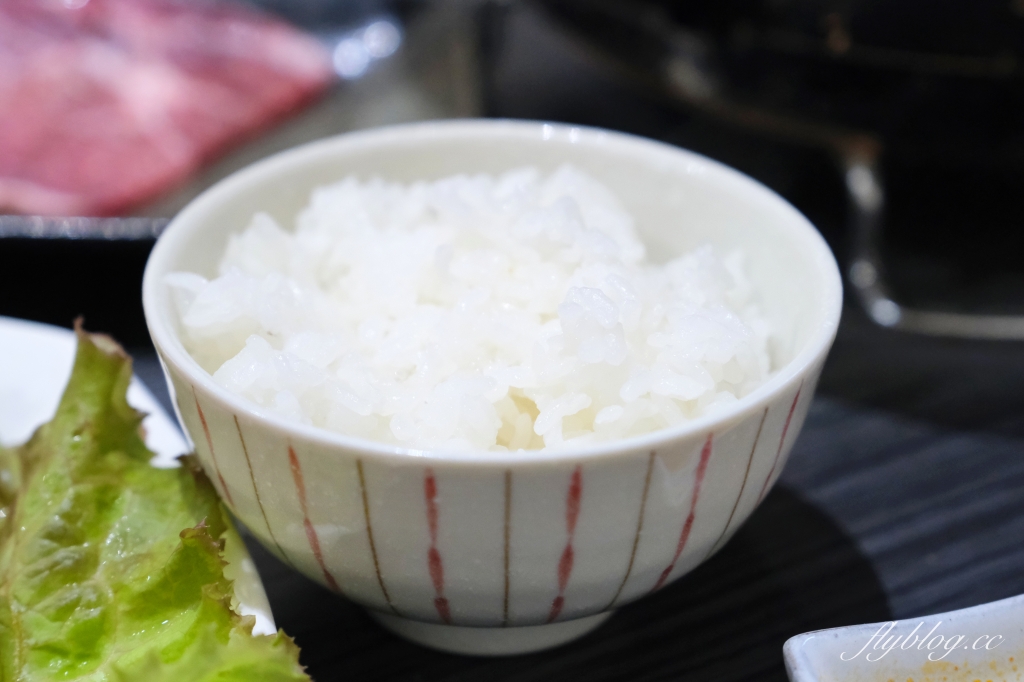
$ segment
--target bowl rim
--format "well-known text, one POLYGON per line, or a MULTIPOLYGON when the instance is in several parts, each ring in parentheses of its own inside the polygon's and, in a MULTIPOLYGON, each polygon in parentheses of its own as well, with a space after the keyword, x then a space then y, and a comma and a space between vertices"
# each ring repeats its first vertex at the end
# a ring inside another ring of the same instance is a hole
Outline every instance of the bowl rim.
POLYGON ((457 119, 392 125, 351 132, 317 140, 269 156, 235 172, 205 190, 174 217, 158 239, 148 259, 143 278, 143 307, 149 332, 162 362, 171 364, 195 389, 200 388, 239 415, 246 415, 288 435, 322 446, 381 458, 500 466, 590 459, 660 449, 666 444, 730 427, 754 412, 769 406, 824 359, 837 333, 843 298, 841 277, 834 256, 824 239, 806 217, 774 191, 737 170, 692 151, 636 135, 583 126, 537 121, 498 119, 457 119), (204 214, 245 186, 319 159, 395 142, 434 142, 447 139, 514 140, 547 141, 603 147, 648 158, 647 163, 684 164, 686 172, 716 179, 719 185, 786 217, 783 227, 804 244, 823 293, 817 326, 801 350, 756 390, 719 411, 669 427, 622 439, 551 449, 523 451, 476 451, 424 450, 359 437, 291 421, 221 387, 188 353, 168 317, 173 314, 170 297, 164 297, 167 304, 161 308, 159 291, 165 275, 175 271, 170 260, 173 249, 200 227, 204 214))

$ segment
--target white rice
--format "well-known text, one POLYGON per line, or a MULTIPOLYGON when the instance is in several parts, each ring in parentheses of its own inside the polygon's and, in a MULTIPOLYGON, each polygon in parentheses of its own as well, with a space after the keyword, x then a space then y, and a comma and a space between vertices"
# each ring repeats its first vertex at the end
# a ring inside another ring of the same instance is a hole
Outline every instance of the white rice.
POLYGON ((739 252, 720 258, 708 245, 661 266, 648 264, 631 218, 610 190, 573 167, 565 166, 546 178, 533 168, 515 169, 500 176, 464 175, 408 185, 352 178, 316 190, 290 233, 265 214, 256 214, 246 231, 231 238, 214 281, 192 273, 176 273, 166 278, 177 299, 185 346, 221 386, 289 419, 352 435, 419 449, 470 450, 541 449, 616 439, 664 428, 713 411, 748 394, 769 376, 768 326, 760 313, 739 252))

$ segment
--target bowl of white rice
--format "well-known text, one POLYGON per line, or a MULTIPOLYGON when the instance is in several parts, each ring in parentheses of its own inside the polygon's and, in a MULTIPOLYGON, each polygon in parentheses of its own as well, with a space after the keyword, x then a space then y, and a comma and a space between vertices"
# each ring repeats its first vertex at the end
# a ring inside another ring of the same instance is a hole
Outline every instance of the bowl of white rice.
POLYGON ((160 237, 147 265, 143 289, 146 317, 183 425, 226 505, 272 553, 311 578, 362 605, 385 627, 427 646, 460 653, 505 654, 543 649, 579 637, 600 624, 617 607, 656 591, 691 570, 723 545, 772 488, 802 424, 840 317, 842 284, 831 252, 811 223, 772 191, 721 164, 669 145, 606 131, 541 123, 479 120, 428 123, 364 131, 315 142, 261 161, 217 184, 183 210, 160 237))

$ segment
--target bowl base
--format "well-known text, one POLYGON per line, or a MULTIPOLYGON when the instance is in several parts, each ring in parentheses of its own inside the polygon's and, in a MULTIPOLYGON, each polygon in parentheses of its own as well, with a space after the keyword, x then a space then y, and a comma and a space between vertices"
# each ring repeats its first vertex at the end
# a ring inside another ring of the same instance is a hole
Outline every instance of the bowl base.
POLYGON ((423 646, 451 653, 482 656, 498 656, 528 653, 555 647, 581 637, 600 626, 612 613, 606 612, 578 619, 543 625, 514 627, 465 627, 422 622, 370 610, 369 614, 380 624, 391 632, 423 646))

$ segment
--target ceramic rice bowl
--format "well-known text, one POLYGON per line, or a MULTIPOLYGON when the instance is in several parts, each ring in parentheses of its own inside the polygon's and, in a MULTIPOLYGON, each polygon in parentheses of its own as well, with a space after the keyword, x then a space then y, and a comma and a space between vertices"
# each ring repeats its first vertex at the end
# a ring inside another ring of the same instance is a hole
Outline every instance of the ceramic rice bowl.
POLYGON ((167 374, 179 416, 207 472, 230 509, 270 551, 302 573, 367 608, 384 626, 425 645, 461 653, 504 654, 542 649, 573 639, 594 628, 618 606, 646 596, 687 573, 719 549, 762 501, 778 477, 805 418, 823 362, 834 337, 841 308, 841 281, 832 253, 811 224, 780 197, 742 174, 698 155, 650 140, 598 130, 528 122, 452 121, 385 128, 326 139, 266 159, 220 182, 182 210, 161 236, 149 260, 144 280, 144 305, 150 332, 167 374), (567 161, 611 188, 634 217, 651 259, 662 262, 709 242, 722 253, 738 248, 746 254, 748 275, 758 288, 762 311, 777 332, 770 348, 775 370, 768 382, 726 409, 667 429, 619 441, 551 451, 456 453, 418 451, 351 437, 287 421, 219 387, 183 348, 165 274, 185 270, 212 277, 230 234, 243 230, 255 211, 266 211, 289 226, 314 187, 354 174, 405 182, 467 172, 497 173, 527 164, 548 173, 567 161))

